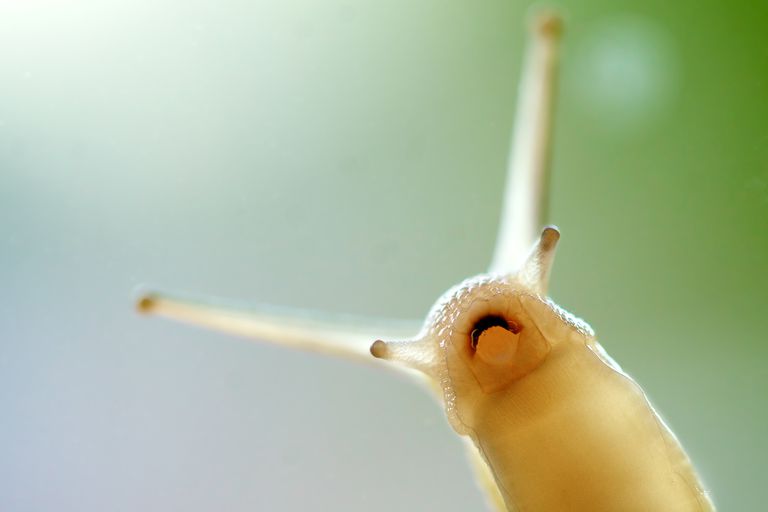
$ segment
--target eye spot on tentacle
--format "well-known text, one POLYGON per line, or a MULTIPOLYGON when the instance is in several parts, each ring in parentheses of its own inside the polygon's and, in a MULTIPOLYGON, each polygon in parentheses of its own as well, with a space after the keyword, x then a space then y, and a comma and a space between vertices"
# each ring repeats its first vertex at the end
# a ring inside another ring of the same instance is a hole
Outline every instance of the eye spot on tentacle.
POLYGON ((523 328, 515 322, 506 319, 498 315, 488 315, 479 319, 474 325, 471 331, 470 338, 470 345, 473 350, 477 349, 477 346, 481 336, 484 332, 492 327, 500 327, 517 335, 523 328))

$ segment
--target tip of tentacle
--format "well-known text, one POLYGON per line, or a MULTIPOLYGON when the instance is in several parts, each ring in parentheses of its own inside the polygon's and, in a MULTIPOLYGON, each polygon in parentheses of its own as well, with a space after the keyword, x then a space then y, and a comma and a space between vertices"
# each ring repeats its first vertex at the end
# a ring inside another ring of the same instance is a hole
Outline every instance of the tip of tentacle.
POLYGON ((548 252, 554 249, 556 245, 560 238, 560 232, 556 225, 547 225, 543 230, 540 239, 539 246, 542 252, 548 252))
POLYGON ((150 294, 146 294, 138 297, 135 304, 136 311, 142 314, 147 314, 151 313, 154 309, 156 305, 157 301, 156 297, 150 294))
POLYGON ((402 365, 425 374, 432 377, 434 362, 436 359, 436 348, 433 342, 430 338, 419 338, 402 341, 386 342, 381 340, 377 340, 371 345, 370 350, 371 355, 376 358, 385 360, 402 365))
POLYGON ((563 32, 564 28, 563 20, 560 14, 553 10, 549 9, 535 13, 531 23, 531 31, 546 38, 559 39, 563 32))
POLYGON ((370 346, 370 352, 373 357, 380 358, 386 358, 388 352, 387 348, 387 344, 381 340, 377 340, 370 346))

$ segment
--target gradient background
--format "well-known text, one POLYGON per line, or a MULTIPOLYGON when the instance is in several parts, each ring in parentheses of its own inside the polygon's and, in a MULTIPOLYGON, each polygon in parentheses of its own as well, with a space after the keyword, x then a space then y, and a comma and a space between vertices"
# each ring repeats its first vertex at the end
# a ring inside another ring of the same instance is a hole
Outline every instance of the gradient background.
MULTIPOLYGON (((465 462, 461 444, 430 397, 401 378, 348 363, 254 344, 134 314, 131 299, 138 284, 254 302, 387 317, 420 318, 444 289, 486 267, 494 243, 529 2, 353 1, 0 0, 0 511, 482 510, 482 500, 465 462)), ((592 323, 606 349, 642 384, 685 444, 723 511, 759 511, 765 502, 768 421, 765 323, 768 255, 768 6, 764 1, 700 2, 583 0, 564 3, 568 21, 557 126, 551 218, 564 232, 551 289, 555 301, 592 323)))

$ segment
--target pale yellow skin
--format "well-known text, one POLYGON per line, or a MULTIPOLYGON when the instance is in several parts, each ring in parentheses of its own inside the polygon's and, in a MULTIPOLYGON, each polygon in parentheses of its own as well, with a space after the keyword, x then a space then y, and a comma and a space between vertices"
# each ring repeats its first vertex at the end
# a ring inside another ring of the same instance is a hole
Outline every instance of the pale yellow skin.
MULTIPOLYGON (((684 512, 715 510, 680 444, 649 403, 640 387, 605 354, 587 324, 567 313, 546 298, 548 278, 559 234, 555 227, 541 230, 546 210, 549 153, 560 20, 556 15, 544 14, 532 24, 532 42, 519 94, 518 113, 498 238, 489 273, 460 283, 437 301, 419 334, 401 343, 377 341, 368 349, 371 338, 383 335, 384 329, 373 325, 354 326, 297 314, 278 314, 266 308, 247 311, 171 298, 161 294, 146 294, 138 300, 138 310, 237 335, 374 365, 378 358, 391 360, 426 384, 444 405, 449 420, 456 432, 472 440, 469 457, 489 506, 496 511, 541 512, 684 512), (477 324, 491 315, 497 325, 477 324)), ((391 339, 404 339, 390 326, 391 339)))
MULTIPOLYGON (((421 335, 411 342, 374 344, 373 355, 399 361, 422 371, 441 383, 448 417, 458 433, 469 435, 488 465, 508 510, 527 511, 711 511, 712 505, 680 444, 652 407, 640 387, 605 354, 587 325, 565 312, 539 294, 540 282, 525 280, 547 274, 527 267, 538 267, 544 255, 536 249, 518 276, 478 276, 457 286, 436 304, 421 335), (517 335, 497 326, 486 330, 473 349, 470 337, 470 328, 487 315, 503 317, 520 329, 517 335)), ((556 231, 550 228, 544 234, 556 240, 556 231)), ((553 241, 548 242, 550 252, 555 250, 553 241)))
MULTIPOLYGON (((458 434, 470 437, 483 461, 476 464, 480 482, 489 495, 489 504, 498 510, 546 512, 594 512, 643 511, 698 512, 715 510, 679 442, 654 410, 640 387, 602 350, 589 326, 545 298, 546 282, 559 233, 548 227, 520 271, 507 275, 485 275, 472 278, 449 290, 434 306, 420 334, 407 342, 375 342, 370 350, 375 357, 397 362, 417 371, 439 390, 449 421, 458 434), (473 348, 470 335, 478 321, 490 315, 502 317, 516 327, 517 334, 496 325, 484 330, 473 348)), ((245 315, 227 314, 162 298, 145 298, 140 307, 193 322, 195 315, 230 319, 229 331, 245 334, 248 326, 245 315)), ((303 336, 300 327, 284 332, 285 343, 296 344, 295 338, 303 336)), ((266 329, 263 318, 254 321, 254 329, 266 329)))

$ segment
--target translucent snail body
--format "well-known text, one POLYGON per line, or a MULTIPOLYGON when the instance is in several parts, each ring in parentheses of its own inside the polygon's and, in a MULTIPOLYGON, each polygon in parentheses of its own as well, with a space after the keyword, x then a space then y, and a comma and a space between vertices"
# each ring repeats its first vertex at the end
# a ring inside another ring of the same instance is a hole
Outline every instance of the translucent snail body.
POLYGON ((559 232, 547 227, 529 259, 519 271, 510 275, 482 276, 468 280, 453 289, 435 305, 422 332, 414 341, 395 343, 376 342, 372 347, 373 355, 398 361, 428 374, 442 386, 447 415, 456 432, 470 437, 488 466, 508 510, 529 511, 711 511, 713 507, 680 444, 653 409, 640 387, 605 354, 587 325, 559 308, 545 297, 547 275, 559 232))

